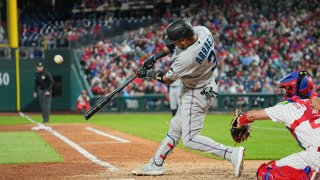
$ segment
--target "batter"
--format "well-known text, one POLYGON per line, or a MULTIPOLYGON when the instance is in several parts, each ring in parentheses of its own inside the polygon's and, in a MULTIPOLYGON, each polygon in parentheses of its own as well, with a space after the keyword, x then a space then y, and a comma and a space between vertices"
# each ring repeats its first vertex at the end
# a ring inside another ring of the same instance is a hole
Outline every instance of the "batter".
POLYGON ((171 84, 176 80, 181 79, 183 86, 181 97, 181 105, 178 110, 176 115, 171 119, 169 131, 154 155, 146 165, 133 171, 133 175, 160 175, 164 173, 163 165, 164 161, 181 139, 184 145, 188 148, 204 152, 211 153, 217 156, 225 159, 231 161, 234 167, 234 176, 239 177, 243 169, 244 147, 230 147, 217 142, 200 134, 206 113, 211 106, 214 98, 218 95, 218 78, 217 61, 214 49, 214 40, 212 35, 206 27, 202 26, 192 27, 188 21, 184 20, 176 20, 167 27, 165 32, 167 35, 165 42, 168 47, 173 43, 175 48, 171 57, 172 63, 170 70, 165 73, 149 71, 145 68, 140 68, 137 73, 139 78, 149 77, 153 78, 163 83, 171 84))

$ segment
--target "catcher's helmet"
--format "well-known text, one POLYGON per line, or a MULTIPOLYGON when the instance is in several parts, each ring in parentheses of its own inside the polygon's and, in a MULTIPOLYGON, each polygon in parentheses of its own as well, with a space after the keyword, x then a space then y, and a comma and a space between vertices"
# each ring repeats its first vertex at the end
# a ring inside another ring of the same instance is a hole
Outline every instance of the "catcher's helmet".
POLYGON ((166 35, 165 39, 164 40, 166 45, 170 45, 183 38, 190 38, 194 36, 194 30, 190 22, 186 20, 179 19, 169 24, 165 31, 166 35))
POLYGON ((293 97, 295 95, 296 95, 303 99, 309 98, 312 92, 313 88, 313 82, 310 74, 306 71, 301 71, 299 72, 294 72, 290 73, 283 78, 280 82, 280 88, 285 88, 286 92, 284 99, 285 97, 285 99, 293 97))

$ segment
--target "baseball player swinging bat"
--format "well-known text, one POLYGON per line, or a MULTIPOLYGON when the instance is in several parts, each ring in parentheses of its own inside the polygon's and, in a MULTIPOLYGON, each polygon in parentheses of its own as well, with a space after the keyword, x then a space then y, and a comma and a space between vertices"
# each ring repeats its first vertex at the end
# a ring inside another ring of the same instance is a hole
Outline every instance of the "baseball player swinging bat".
MULTIPOLYGON (((128 80, 128 81, 121 85, 122 86, 118 88, 109 94, 96 104, 88 111, 83 114, 85 115, 83 115, 86 120, 88 120, 105 105, 111 101, 115 95, 119 93, 121 91, 138 76, 136 75, 132 77, 128 80)), ((159 53, 156 54, 147 59, 144 63, 143 68, 150 69, 152 68, 156 60, 161 58, 165 56, 171 52, 167 49, 165 49, 159 53)))

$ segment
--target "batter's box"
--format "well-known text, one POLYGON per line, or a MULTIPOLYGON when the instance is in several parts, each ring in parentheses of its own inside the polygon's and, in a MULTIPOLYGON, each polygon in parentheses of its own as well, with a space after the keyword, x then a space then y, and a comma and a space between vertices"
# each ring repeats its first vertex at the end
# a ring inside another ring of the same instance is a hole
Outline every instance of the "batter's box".
POLYGON ((91 127, 87 127, 84 129, 86 129, 100 135, 107 137, 111 139, 113 139, 120 143, 130 143, 130 141, 128 140, 126 140, 122 138, 106 133, 91 127))

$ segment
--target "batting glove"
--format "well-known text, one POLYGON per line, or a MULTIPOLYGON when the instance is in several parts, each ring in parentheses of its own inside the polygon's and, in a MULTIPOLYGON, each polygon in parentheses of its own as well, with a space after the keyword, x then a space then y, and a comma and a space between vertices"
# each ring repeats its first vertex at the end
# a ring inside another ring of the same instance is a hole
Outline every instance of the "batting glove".
POLYGON ((138 68, 138 69, 136 73, 139 78, 143 78, 147 76, 147 72, 146 68, 142 67, 138 68))
POLYGON ((153 78, 153 76, 154 72, 152 70, 148 70, 144 67, 140 67, 140 69, 139 67, 136 73, 139 78, 153 78))
POLYGON ((156 59, 154 55, 152 56, 147 58, 144 62, 143 67, 147 69, 145 70, 150 70, 154 65, 156 61, 156 59))

